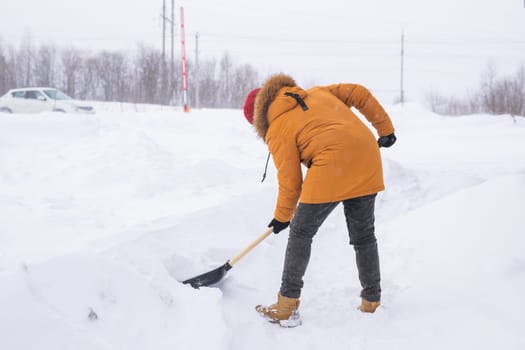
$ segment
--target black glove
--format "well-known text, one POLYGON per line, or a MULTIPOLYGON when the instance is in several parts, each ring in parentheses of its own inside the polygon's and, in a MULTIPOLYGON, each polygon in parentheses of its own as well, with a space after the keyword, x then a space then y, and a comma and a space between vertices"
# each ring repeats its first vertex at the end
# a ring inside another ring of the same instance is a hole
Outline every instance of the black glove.
POLYGON ((275 218, 269 223, 268 227, 273 227, 273 232, 276 234, 285 229, 290 225, 290 221, 286 222, 281 222, 275 219, 275 218))
POLYGON ((394 133, 391 134, 386 136, 383 136, 378 139, 378 143, 379 147, 385 147, 387 148, 391 146, 395 143, 397 139, 394 133))

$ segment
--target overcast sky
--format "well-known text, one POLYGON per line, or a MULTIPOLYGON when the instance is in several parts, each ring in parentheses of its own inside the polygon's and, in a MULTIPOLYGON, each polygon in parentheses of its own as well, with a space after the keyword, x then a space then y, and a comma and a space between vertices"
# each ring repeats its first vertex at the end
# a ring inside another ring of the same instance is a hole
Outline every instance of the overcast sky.
MULTIPOLYGON (((388 103, 398 94, 400 83, 400 40, 403 27, 405 32, 405 88, 408 98, 421 101, 431 89, 446 94, 462 94, 477 87, 482 73, 491 61, 502 75, 516 72, 520 63, 525 64, 525 0, 359 0, 325 0, 321 1, 289 0, 241 1, 187 0, 175 1, 177 26, 175 53, 180 58, 179 5, 185 7, 187 54, 191 60, 195 57, 195 33, 199 33, 199 57, 218 57, 228 51, 237 63, 250 63, 260 70, 262 78, 274 72, 285 72, 293 75, 300 84, 306 87, 337 82, 357 82, 367 86, 388 103)), ((0 0, 0 39, 5 43, 17 45, 23 36, 30 35, 35 44, 48 43, 92 49, 124 49, 133 52, 138 43, 161 48, 161 19, 162 0, 44 0, 0 0)), ((171 0, 166 0, 168 11, 171 11, 171 0)))

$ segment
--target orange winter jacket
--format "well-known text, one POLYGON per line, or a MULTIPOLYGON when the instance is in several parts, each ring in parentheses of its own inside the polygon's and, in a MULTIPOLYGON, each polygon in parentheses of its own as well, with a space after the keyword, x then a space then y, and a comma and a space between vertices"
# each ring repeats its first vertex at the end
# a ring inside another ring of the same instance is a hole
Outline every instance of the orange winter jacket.
POLYGON ((279 190, 274 216, 278 220, 284 222, 291 220, 298 202, 305 203, 321 203, 334 202, 376 193, 384 189, 381 158, 376 138, 368 128, 349 108, 354 107, 370 121, 380 137, 394 133, 392 122, 383 108, 365 87, 354 84, 338 84, 304 90, 297 86, 291 77, 280 74, 269 78, 259 92, 255 100, 253 124, 259 136, 265 140, 272 155, 277 171, 279 190), (301 163, 309 168, 303 182, 301 163))

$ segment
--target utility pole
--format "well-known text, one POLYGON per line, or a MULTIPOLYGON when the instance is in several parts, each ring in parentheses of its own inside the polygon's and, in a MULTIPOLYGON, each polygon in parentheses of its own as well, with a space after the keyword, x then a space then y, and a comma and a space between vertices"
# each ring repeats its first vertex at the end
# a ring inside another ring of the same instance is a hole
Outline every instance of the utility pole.
POLYGON ((404 28, 402 29, 401 42, 401 67, 400 86, 400 100, 402 107, 404 104, 404 55, 404 28))
POLYGON ((167 17, 166 4, 166 0, 163 0, 162 11, 162 43, 161 66, 161 95, 162 103, 172 103, 175 89, 174 88, 174 40, 175 32, 174 34, 175 18, 175 7, 174 0, 171 1, 171 19, 167 17), (171 48, 170 67, 168 72, 166 56, 166 22, 169 22, 171 26, 171 48))
POLYGON ((166 0, 163 0, 162 15, 162 43, 161 66, 161 90, 159 95, 161 104, 166 104, 168 97, 167 81, 166 50, 166 0))
POLYGON ((170 77, 169 81, 170 85, 169 89, 170 93, 170 100, 173 100, 174 90, 175 92, 174 85, 175 80, 174 77, 175 73, 174 68, 174 47, 175 15, 175 4, 174 0, 172 0, 171 3, 171 52, 170 73, 170 77))
POLYGON ((187 78, 186 62, 185 35, 184 11, 184 9, 181 5, 180 9, 181 25, 181 36, 182 58, 182 77, 183 99, 184 112, 190 112, 190 107, 188 102, 187 89, 188 91, 187 78))
POLYGON ((199 45, 198 47, 199 39, 199 35, 198 31, 195 35, 196 44, 195 55, 196 64, 195 75, 195 107, 199 109, 199 45))
POLYGON ((166 19, 166 0, 163 0, 162 17, 162 60, 164 63, 165 59, 165 53, 166 35, 166 27, 165 23, 166 19))

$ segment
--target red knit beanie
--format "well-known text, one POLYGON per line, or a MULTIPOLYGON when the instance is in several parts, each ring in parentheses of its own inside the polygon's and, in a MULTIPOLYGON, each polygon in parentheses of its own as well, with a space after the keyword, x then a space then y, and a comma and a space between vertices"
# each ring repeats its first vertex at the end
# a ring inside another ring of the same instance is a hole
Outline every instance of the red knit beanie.
POLYGON ((247 120, 250 124, 253 124, 254 109, 254 105, 257 94, 260 90, 260 88, 255 88, 257 89, 252 90, 247 96, 243 106, 244 115, 247 120))

